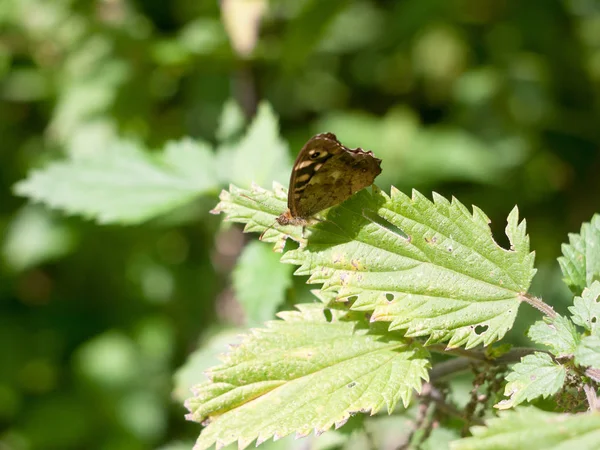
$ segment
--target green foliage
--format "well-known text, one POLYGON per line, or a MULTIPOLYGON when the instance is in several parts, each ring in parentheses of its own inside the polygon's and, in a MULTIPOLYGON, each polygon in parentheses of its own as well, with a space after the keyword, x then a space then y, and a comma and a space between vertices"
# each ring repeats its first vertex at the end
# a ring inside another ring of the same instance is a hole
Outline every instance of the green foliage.
POLYGON ((596 335, 582 337, 584 338, 575 350, 575 362, 580 365, 592 367, 596 369, 600 369, 600 337, 596 335))
MULTIPOLYGON (((475 207, 472 214, 456 199, 450 202, 435 193, 433 203, 414 190, 412 199, 395 189, 389 197, 378 190, 371 195, 364 191, 328 212, 326 221, 315 226, 308 245, 286 252, 281 261, 299 265, 296 275, 310 275, 309 283, 323 283, 322 291, 342 300, 354 298, 351 309, 371 312, 372 320, 391 322, 390 329, 405 329, 410 337, 429 336, 430 343, 448 341, 450 347, 488 345, 502 337, 512 325, 520 303, 520 296, 527 291, 535 270, 524 223, 519 224, 516 208, 509 216, 506 231, 511 243, 511 250, 502 249, 493 241, 485 213, 475 207)), ((258 188, 248 192, 232 186, 229 192, 223 192, 216 212, 225 211, 228 219, 246 224, 245 231, 260 231, 271 227, 264 235, 263 240, 274 241, 288 235, 304 243, 299 227, 274 225, 276 215, 285 209, 285 192, 278 188, 272 193, 258 188)))
MULTIPOLYGON (((145 152, 141 147, 130 142, 114 141, 101 151, 72 157, 68 160, 51 164, 43 169, 33 171, 26 180, 19 182, 15 187, 16 193, 70 214, 78 214, 95 219, 102 224, 110 223, 133 224, 145 221, 189 203, 198 196, 215 193, 221 183, 234 182, 249 186, 254 181, 261 182, 281 178, 289 166, 289 157, 285 146, 279 137, 277 122, 270 107, 265 104, 260 107, 257 115, 245 134, 240 140, 222 144, 217 150, 216 155, 208 144, 187 139, 166 144, 163 151, 155 155, 145 152), (261 154, 271 163, 263 165, 255 153, 257 148, 261 148, 261 154)), ((239 113, 233 105, 223 110, 221 135, 226 136, 239 126, 239 113)))
POLYGON ((574 448, 585 450, 597 449, 598 437, 600 430, 600 414, 596 413, 586 414, 560 414, 542 411, 532 408, 521 408, 514 411, 503 412, 499 418, 489 420, 486 427, 479 426, 470 429, 474 436, 451 443, 451 450, 486 450, 496 448, 543 450, 574 448))
MULTIPOLYGON (((466 214, 457 224, 450 220, 461 207, 438 199, 402 200, 365 192, 347 204, 323 214, 325 220, 303 234, 301 228, 271 229, 264 234, 313 281, 328 285, 315 294, 336 309, 361 308, 372 324, 349 314, 346 324, 385 341, 395 336, 417 353, 425 348, 446 354, 432 360, 431 383, 413 400, 418 406, 373 416, 353 415, 345 426, 320 437, 264 443, 268 448, 359 449, 419 444, 421 448, 445 448, 502 393, 503 365, 532 352, 524 332, 540 316, 526 305, 503 318, 496 315, 515 302, 536 304, 529 290, 564 316, 536 323, 529 333, 566 369, 568 385, 542 406, 572 413, 593 404, 599 378, 596 307, 598 272, 598 214, 564 245, 560 262, 566 282, 578 298, 574 302, 559 280, 556 258, 563 239, 597 208, 600 110, 597 25, 600 11, 588 2, 464 2, 459 9, 442 0, 372 1, 244 1, 172 2, 6 0, 0 3, 0 164, 0 227, 2 258, 0 276, 0 447, 13 449, 82 448, 150 449, 191 447, 200 427, 184 422, 181 401, 236 338, 221 329, 238 330, 292 304, 313 302, 314 296, 265 245, 250 245, 235 226, 224 231, 208 213, 220 189, 239 185, 223 194, 246 208, 237 212, 253 231, 263 231, 285 207, 285 190, 278 186, 274 195, 251 185, 287 184, 291 159, 312 133, 334 131, 345 145, 373 150, 383 161, 378 187, 456 195, 465 204, 484 208, 500 245, 508 248, 501 230, 507 213, 516 203, 527 216, 538 273, 529 289, 531 269, 524 248, 504 250, 494 245, 485 219, 466 214), (464 348, 501 339, 510 350, 503 354, 464 348), (392 209, 399 204, 432 212, 425 223, 392 209), (441 243, 469 239, 458 250, 463 262, 455 265, 441 243), (399 276, 416 272, 427 267, 434 293, 419 279, 399 276), (448 369, 476 366, 476 380, 448 369), (424 239, 402 244, 406 229, 424 239), (461 347, 449 350, 432 342, 445 340, 461 347), (502 292, 508 297, 484 302, 488 294, 502 292), (281 230, 303 245, 283 242, 281 230), (497 269, 519 281, 506 288, 507 279, 497 269), (170 379, 180 364, 173 395, 170 379), (368 241, 371 230, 385 242, 368 241), (495 251, 500 261, 483 261, 495 251), (381 330, 393 322, 399 331, 381 330), (434 217, 442 219, 433 233, 434 217)), ((548 426, 534 413, 481 448, 517 447, 516 435, 531 448, 540 433, 557 433, 559 424, 584 424, 595 415, 561 415, 548 426)), ((584 449, 589 435, 581 431, 581 440, 566 438, 565 445, 584 449)))
POLYGON ((562 250, 563 256, 558 259, 560 265, 564 275, 564 281, 571 289, 575 294, 580 295, 585 288, 591 286, 594 281, 600 281, 600 256, 597 249, 600 247, 600 215, 596 214, 589 223, 584 223, 579 234, 569 234, 569 244, 562 244, 562 250))
POLYGON ((525 401, 529 401, 538 397, 547 397, 556 393, 563 385, 566 375, 566 370, 562 365, 555 363, 548 354, 537 352, 536 353, 523 357, 520 363, 514 365, 510 374, 506 377, 507 383, 504 394, 511 398, 502 401, 496 405, 499 409, 506 409, 511 408, 525 401))
POLYGON ((600 303, 599 299, 600 295, 600 281, 594 281, 588 288, 584 289, 581 297, 575 297, 573 306, 568 308, 572 314, 572 318, 575 323, 583 327, 588 331, 595 332, 600 328, 600 303))
POLYGON ((546 318, 542 321, 537 321, 529 330, 528 335, 534 342, 544 345, 550 348, 553 354, 559 357, 573 355, 578 344, 581 338, 572 321, 567 318, 558 316, 553 319, 546 318))
POLYGON ((282 437, 294 432, 301 437, 314 431, 318 433, 343 425, 353 413, 364 412, 374 414, 384 407, 391 413, 400 399, 407 406, 414 389, 420 390, 422 379, 427 379, 428 354, 417 347, 413 347, 402 337, 370 332, 364 320, 348 320, 343 312, 328 310, 317 304, 298 306, 299 312, 280 313, 281 321, 269 322, 267 328, 254 330, 237 348, 228 354, 223 365, 211 369, 208 373, 209 381, 194 387, 195 396, 185 403, 192 413, 188 417, 199 422, 209 418, 210 423, 200 436, 195 448, 206 449, 216 442, 219 446, 238 441, 240 448, 244 448, 257 438, 259 443, 274 437, 282 437))
POLYGON ((196 196, 216 190, 217 186, 215 160, 210 148, 205 145, 186 140, 179 143, 167 144, 163 152, 155 156, 146 154, 142 149, 132 143, 116 142, 102 151, 86 157, 72 158, 67 161, 54 163, 41 170, 35 171, 25 180, 16 185, 15 190, 17 194, 30 197, 33 201, 46 203, 50 207, 60 209, 67 213, 96 218, 101 223, 118 223, 129 224, 143 221, 191 201, 196 196))
POLYGON ((258 325, 274 317, 277 308, 284 302, 286 291, 291 285, 291 272, 288 267, 279 263, 279 257, 266 246, 255 241, 246 246, 232 275, 232 280, 235 291, 236 297, 244 309, 247 316, 246 320, 249 325, 258 325))

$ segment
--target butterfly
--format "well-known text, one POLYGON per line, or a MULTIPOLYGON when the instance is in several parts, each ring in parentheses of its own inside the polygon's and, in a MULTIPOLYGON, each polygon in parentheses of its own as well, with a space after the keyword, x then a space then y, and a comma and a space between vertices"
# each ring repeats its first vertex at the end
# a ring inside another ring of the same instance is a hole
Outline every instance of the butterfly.
POLYGON ((315 214, 343 202, 357 192, 373 184, 374 180, 381 172, 381 160, 375 157, 371 151, 365 151, 359 148, 351 149, 342 145, 333 133, 320 133, 308 140, 301 150, 294 164, 290 179, 288 194, 288 209, 275 220, 281 225, 300 225, 304 228, 312 222, 315 214))

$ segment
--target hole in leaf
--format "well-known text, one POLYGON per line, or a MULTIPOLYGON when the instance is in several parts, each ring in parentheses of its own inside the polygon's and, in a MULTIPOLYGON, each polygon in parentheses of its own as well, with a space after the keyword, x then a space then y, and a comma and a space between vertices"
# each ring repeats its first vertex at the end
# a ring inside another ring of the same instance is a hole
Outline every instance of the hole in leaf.
POLYGON ((475 333, 478 335, 480 335, 484 333, 490 327, 487 325, 479 325, 475 327, 475 333))
POLYGON ((354 295, 347 298, 348 303, 349 302, 353 302, 357 300, 358 298, 358 296, 356 295, 354 295))
POLYGON ((596 323, 597 321, 597 317, 592 317, 591 320, 592 323, 596 323))
POLYGON ((327 308, 323 310, 323 312, 324 316, 327 322, 332 322, 333 316, 333 315, 330 309, 328 308, 327 308))
POLYGON ((504 222, 501 220, 493 220, 489 225, 492 233, 492 237, 496 244, 502 248, 510 250, 511 246, 508 238, 505 233, 506 222, 504 222))
POLYGON ((388 293, 386 295, 386 299, 388 302, 392 302, 395 298, 394 294, 388 293))

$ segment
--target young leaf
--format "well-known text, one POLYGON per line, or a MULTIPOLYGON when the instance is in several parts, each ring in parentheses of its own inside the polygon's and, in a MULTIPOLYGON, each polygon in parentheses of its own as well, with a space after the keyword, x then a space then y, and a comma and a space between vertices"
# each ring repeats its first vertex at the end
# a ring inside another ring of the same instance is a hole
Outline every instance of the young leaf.
POLYGON ((589 331, 593 331, 599 329, 600 315, 600 303, 599 299, 600 295, 600 281, 594 281, 589 288, 584 289, 581 297, 575 297, 573 306, 569 307, 569 311, 571 312, 573 322, 589 331))
POLYGON ((219 126, 216 132, 216 136, 219 141, 222 142, 232 139, 240 133, 245 123, 244 113, 238 103, 234 100, 230 98, 224 105, 219 121, 219 126))
POLYGON ((523 357, 520 363, 515 364, 512 368, 512 372, 506 377, 507 383, 504 394, 511 397, 500 402, 495 406, 500 409, 506 409, 511 408, 525 401, 529 401, 540 396, 547 397, 556 393, 563 385, 566 374, 566 370, 562 365, 555 363, 549 355, 545 353, 538 352, 523 357))
POLYGON ((253 183, 260 185, 270 184, 274 180, 282 182, 287 181, 291 166, 287 145, 280 137, 278 121, 271 107, 266 103, 262 103, 259 107, 255 118, 240 141, 232 143, 226 142, 218 148, 218 166, 220 180, 224 183, 233 183, 243 186, 249 186, 253 183))
POLYGON ((314 430, 318 433, 344 424, 351 415, 360 412, 375 413, 384 407, 390 412, 401 398, 406 406, 414 390, 420 391, 422 380, 428 380, 427 368, 429 364, 426 352, 418 347, 409 345, 400 337, 393 338, 389 332, 378 334, 369 331, 365 320, 345 320, 343 312, 326 310, 319 304, 298 305, 299 311, 279 313, 283 320, 267 322, 267 329, 256 329, 224 359, 224 364, 209 371, 210 381, 195 387, 195 396, 187 401, 186 405, 190 411, 188 418, 200 422, 208 419, 209 424, 202 432, 194 449, 206 449, 216 442, 218 447, 237 441, 240 448, 244 448, 256 439, 260 443, 272 437, 276 439, 295 432, 299 436, 308 435, 314 430))
MULTIPOLYGON (((342 204, 322 214, 327 219, 310 228, 308 244, 285 254, 281 260, 300 266, 296 274, 311 275, 310 283, 324 283, 322 290, 334 294, 338 300, 356 298, 351 309, 372 312, 372 321, 390 321, 392 329, 407 329, 407 336, 429 336, 430 342, 449 341, 449 347, 487 345, 502 337, 513 324, 522 295, 527 291, 534 273, 533 265, 534 255, 530 251, 524 221, 519 224, 516 207, 510 214, 506 231, 511 243, 510 251, 499 247, 493 239, 489 226, 489 220, 481 210, 474 206, 472 215, 456 198, 451 202, 436 194, 432 203, 415 190, 412 199, 394 189, 390 197, 378 191, 371 194, 365 189, 342 204)), ((246 223, 245 231, 262 231, 271 226, 262 239, 273 242, 287 235, 304 244, 301 227, 280 227, 274 218, 285 209, 285 192, 277 187, 275 193, 260 189, 245 191, 232 186, 229 192, 223 192, 215 212, 225 212, 228 220, 246 223)))
POLYGON ((248 244, 240 257, 232 275, 236 298, 243 307, 249 326, 255 326, 273 318, 278 306, 283 303, 286 291, 291 284, 291 274, 290 267, 280 263, 278 255, 259 242, 255 241, 248 244))
POLYGON ((600 370, 600 336, 594 335, 583 337, 583 339, 575 351, 575 360, 576 364, 584 366, 589 366, 600 370))
POLYGON ((144 221, 190 201, 197 196, 216 190, 217 184, 214 156, 208 145, 187 140, 167 144, 164 152, 156 156, 145 152, 132 143, 116 142, 101 152, 53 163, 43 169, 34 171, 25 179, 15 186, 16 193, 71 214, 78 214, 93 218, 102 223, 113 223, 132 224, 144 221))
POLYGON ((477 426, 470 428, 473 436, 453 442, 449 447, 453 450, 525 449, 530 450, 568 449, 587 450, 597 450, 600 432, 600 413, 560 414, 543 411, 530 407, 514 410, 501 412, 499 418, 494 418, 487 421, 487 427, 477 426))
POLYGON ((600 281, 600 214, 595 214, 589 223, 584 223, 579 234, 569 234, 569 244, 564 244, 561 246, 563 257, 558 258, 559 263, 563 272, 565 282, 576 295, 580 295, 585 288, 591 286, 594 281, 600 281))
POLYGON ((565 356, 573 354, 580 340, 580 336, 571 320, 562 316, 556 316, 554 319, 546 318, 542 321, 538 321, 531 326, 529 330, 528 335, 534 342, 545 345, 551 349, 552 353, 556 356, 565 356))

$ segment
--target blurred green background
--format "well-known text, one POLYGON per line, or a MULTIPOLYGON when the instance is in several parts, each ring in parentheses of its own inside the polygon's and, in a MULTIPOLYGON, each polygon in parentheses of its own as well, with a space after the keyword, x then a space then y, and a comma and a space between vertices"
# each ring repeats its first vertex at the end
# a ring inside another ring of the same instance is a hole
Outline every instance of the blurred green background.
MULTIPOLYGON (((149 150, 186 136, 216 143, 222 110, 234 100, 249 119, 263 100, 271 104, 292 158, 308 138, 317 132, 332 131, 346 146, 371 149, 384 163, 377 185, 457 197, 466 205, 476 204, 490 216, 495 237, 504 246, 505 218, 516 203, 527 222, 538 270, 532 291, 563 312, 570 301, 556 262, 561 244, 600 208, 600 1, 596 0, 204 0, 193 2, 181 0, 3 0, 0 4, 0 229, 2 233, 0 284, 0 449, 145 449, 191 442, 201 427, 183 420, 185 389, 173 392, 173 375, 195 348, 225 347, 210 337, 215 330, 248 324, 239 302, 255 278, 278 271, 279 284, 258 294, 275 300, 289 288, 291 267, 281 268, 268 245, 252 245, 243 253, 233 285, 230 276, 244 243, 257 236, 242 236, 238 228, 221 231, 220 218, 207 214, 217 201, 217 191, 160 218, 134 226, 100 225, 83 218, 65 216, 12 194, 14 184, 50 161, 97 151, 116 136, 141 142, 149 150)), ((537 314, 524 306, 510 340, 526 345, 523 331, 537 314)), ((249 314, 265 321, 277 306, 271 302, 267 309, 249 314)), ((254 158, 267 166, 269 161, 258 144, 254 158)), ((289 305, 299 299, 288 294, 289 305)))

